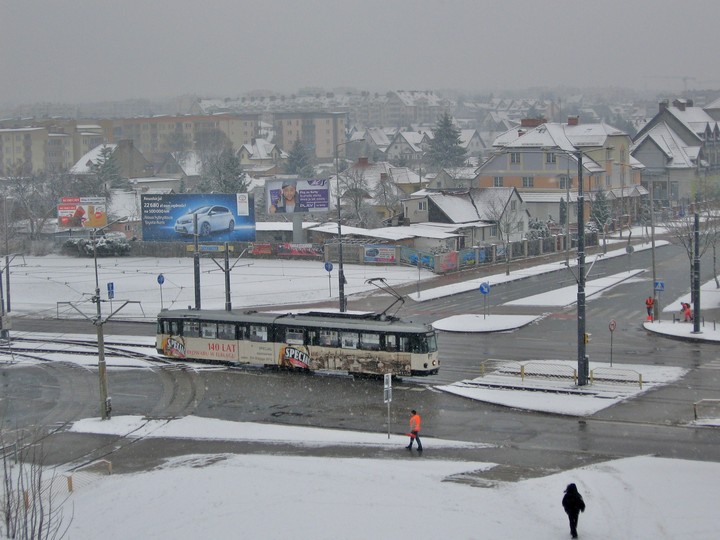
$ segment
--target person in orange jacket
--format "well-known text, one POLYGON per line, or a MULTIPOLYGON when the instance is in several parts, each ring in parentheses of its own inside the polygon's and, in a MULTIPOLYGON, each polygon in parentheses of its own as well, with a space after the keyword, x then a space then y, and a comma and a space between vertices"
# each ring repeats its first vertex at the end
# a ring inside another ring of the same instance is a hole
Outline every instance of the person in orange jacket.
POLYGON ((413 441, 417 441, 417 451, 421 454, 423 450, 422 445, 419 433, 421 426, 421 418, 416 410, 412 410, 410 420, 410 444, 405 448, 411 451, 412 447, 413 441))
POLYGON ((652 320, 653 316, 653 312, 654 300, 652 296, 649 296, 646 300, 645 302, 647 311, 648 319, 652 320))

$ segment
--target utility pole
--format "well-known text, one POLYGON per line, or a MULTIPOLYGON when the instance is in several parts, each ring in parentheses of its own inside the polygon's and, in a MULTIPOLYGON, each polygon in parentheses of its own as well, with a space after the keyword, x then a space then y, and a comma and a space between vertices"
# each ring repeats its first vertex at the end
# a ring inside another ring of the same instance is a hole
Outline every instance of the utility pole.
POLYGON ((699 214, 698 210, 699 204, 699 197, 696 192, 694 219, 694 249, 693 272, 692 299, 694 312, 693 315, 693 333, 700 333, 700 233, 699 214))
POLYGON ((651 234, 651 249, 653 284, 653 321, 658 321, 659 317, 658 294, 654 284, 657 283, 655 251, 655 237, 654 214, 654 198, 653 190, 654 190, 652 177, 649 182, 650 190, 650 212, 651 234))

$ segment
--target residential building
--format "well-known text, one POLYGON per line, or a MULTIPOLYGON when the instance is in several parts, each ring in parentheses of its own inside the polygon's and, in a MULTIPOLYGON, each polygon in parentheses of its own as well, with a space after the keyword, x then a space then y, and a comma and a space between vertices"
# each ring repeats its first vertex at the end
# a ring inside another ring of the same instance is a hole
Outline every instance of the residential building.
POLYGON ((720 123, 716 118, 720 118, 720 100, 708 106, 707 111, 699 107, 695 107, 692 100, 676 99, 671 104, 666 100, 660 101, 658 113, 634 136, 631 154, 645 165, 642 180, 643 185, 652 188, 654 201, 659 204, 675 207, 688 204, 698 192, 720 181, 720 123))
POLYGON ((196 141, 201 138, 203 134, 217 129, 224 134, 235 150, 258 136, 260 114, 235 114, 226 113, 209 115, 191 115, 142 117, 111 120, 106 136, 109 143, 124 139, 132 140, 136 148, 149 157, 155 154, 177 151, 177 137, 184 137, 188 145, 187 151, 193 149, 196 141))
POLYGON ((399 131, 391 141, 385 152, 387 160, 397 164, 402 164, 413 167, 420 167, 424 153, 428 148, 431 140, 430 136, 426 133, 414 131, 399 131))
POLYGON ((345 142, 346 118, 346 113, 324 112, 278 112, 273 115, 273 121, 275 133, 275 142, 279 147, 288 152, 291 150, 296 140, 301 140, 308 154, 316 160, 332 160, 335 156, 336 148, 341 156, 346 155, 344 145, 337 149, 338 144, 345 142))
POLYGON ((410 198, 402 200, 405 223, 453 224, 456 232, 464 236, 458 248, 502 242, 513 242, 523 239, 528 229, 529 216, 520 193, 514 188, 482 188, 461 191, 425 190, 413 193, 410 198))
POLYGON ((570 117, 567 123, 550 123, 540 119, 524 119, 519 128, 510 130, 497 138, 493 144, 494 153, 479 167, 475 186, 480 187, 513 187, 524 193, 554 193, 558 205, 555 211, 547 212, 547 205, 539 216, 530 209, 532 217, 547 219, 549 214, 558 221, 560 213, 559 201, 571 199, 578 187, 578 152, 582 150, 582 163, 583 187, 588 202, 593 198, 592 192, 605 191, 612 202, 615 217, 630 215, 632 219, 637 216, 640 206, 640 198, 647 194, 647 190, 634 188, 640 185, 642 164, 630 156, 631 139, 626 133, 604 123, 581 124, 578 117, 570 117))

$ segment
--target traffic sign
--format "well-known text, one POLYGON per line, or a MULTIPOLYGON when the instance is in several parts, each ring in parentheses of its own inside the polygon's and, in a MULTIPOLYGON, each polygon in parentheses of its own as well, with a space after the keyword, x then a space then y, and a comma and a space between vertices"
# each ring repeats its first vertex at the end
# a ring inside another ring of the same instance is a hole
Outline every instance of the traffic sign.
POLYGON ((664 292, 664 290, 665 286, 664 281, 655 281, 654 284, 654 290, 660 292, 664 292))
POLYGON ((112 282, 108 282, 107 285, 107 289, 108 299, 113 299, 114 297, 114 283, 112 282))
POLYGON ((609 330, 612 332, 614 332, 616 328, 617 324, 615 320, 613 319, 611 319, 609 323, 609 330))
POLYGON ((324 267, 327 272, 331 272, 333 269, 333 265, 332 263, 328 261, 329 262, 325 262, 324 267))
POLYGON ((163 285, 165 279, 163 274, 159 274, 157 277, 157 281, 159 285, 163 285))
POLYGON ((392 400, 392 374, 387 372, 384 376, 384 403, 389 404, 392 400))
POLYGON ((484 295, 489 294, 490 290, 490 285, 488 282, 484 282, 480 284, 479 289, 480 293, 484 295))

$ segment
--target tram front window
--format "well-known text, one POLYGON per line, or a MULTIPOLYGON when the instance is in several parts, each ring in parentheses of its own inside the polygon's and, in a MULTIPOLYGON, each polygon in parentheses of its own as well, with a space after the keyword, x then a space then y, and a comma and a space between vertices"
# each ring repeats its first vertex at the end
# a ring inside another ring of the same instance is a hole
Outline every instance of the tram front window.
POLYGON ((433 333, 426 335, 427 349, 427 351, 432 353, 437 351, 437 344, 436 335, 433 333))

